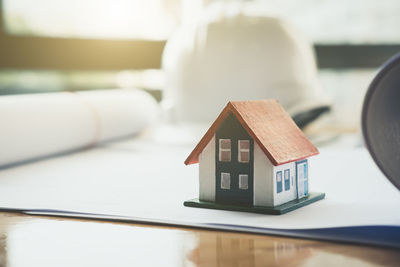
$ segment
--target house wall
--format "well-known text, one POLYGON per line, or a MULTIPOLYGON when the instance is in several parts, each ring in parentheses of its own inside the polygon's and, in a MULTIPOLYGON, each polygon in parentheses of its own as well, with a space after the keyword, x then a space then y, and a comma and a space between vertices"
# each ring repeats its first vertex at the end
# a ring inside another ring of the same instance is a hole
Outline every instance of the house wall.
POLYGON ((256 206, 273 206, 274 195, 273 194, 273 166, 268 158, 264 153, 256 142, 254 142, 254 200, 253 204, 256 206))
MULTIPOLYGON (((253 204, 256 206, 276 206, 297 198, 296 175, 296 163, 293 162, 277 166, 273 166, 269 159, 264 153, 256 142, 254 142, 254 189, 253 204), (276 175, 278 171, 282 171, 282 192, 277 193, 277 186, 276 175), (284 169, 289 169, 290 175, 290 186, 289 190, 285 190, 284 173, 284 169)), ((200 154, 199 157, 199 199, 202 201, 206 201, 215 202, 216 191, 215 162, 215 134, 210 141, 200 154)))
POLYGON ((215 134, 214 136, 200 154, 199 157, 199 199, 202 201, 210 201, 215 202, 215 188, 216 190, 215 181, 215 134))
POLYGON ((234 114, 229 113, 217 128, 215 132, 216 166, 216 190, 215 199, 217 203, 221 203, 233 205, 253 205, 254 201, 254 177, 253 173, 254 169, 254 141, 238 119, 234 114), (230 151, 230 160, 219 160, 219 154, 220 146, 219 142, 221 139, 230 140, 231 147, 227 150, 230 151), (239 157, 240 153, 239 142, 241 140, 245 140, 249 141, 248 154, 248 161, 244 162, 239 162, 239 157), (241 189, 239 183, 239 175, 247 175, 247 189, 241 189), (226 173, 225 180, 229 182, 229 187, 226 182, 225 188, 222 188, 222 173, 226 173))
POLYGON ((272 178, 273 184, 273 200, 274 206, 277 206, 297 198, 296 175, 296 164, 295 162, 291 162, 289 163, 277 166, 273 166, 273 180, 272 178), (285 188, 284 171, 286 170, 288 169, 290 173, 289 190, 286 190, 285 188), (277 174, 280 170, 282 173, 282 190, 279 194, 278 191, 277 174))

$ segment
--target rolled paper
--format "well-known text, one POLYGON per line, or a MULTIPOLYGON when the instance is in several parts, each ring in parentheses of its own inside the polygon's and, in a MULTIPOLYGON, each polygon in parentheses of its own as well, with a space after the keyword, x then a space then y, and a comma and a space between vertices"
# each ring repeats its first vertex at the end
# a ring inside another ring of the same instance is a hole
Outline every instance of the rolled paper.
POLYGON ((0 96, 0 167, 38 158, 75 150, 91 146, 97 143, 120 138, 136 134, 156 121, 159 113, 158 105, 152 96, 142 90, 134 89, 111 89, 107 90, 99 90, 75 92, 66 92, 35 94, 0 96))

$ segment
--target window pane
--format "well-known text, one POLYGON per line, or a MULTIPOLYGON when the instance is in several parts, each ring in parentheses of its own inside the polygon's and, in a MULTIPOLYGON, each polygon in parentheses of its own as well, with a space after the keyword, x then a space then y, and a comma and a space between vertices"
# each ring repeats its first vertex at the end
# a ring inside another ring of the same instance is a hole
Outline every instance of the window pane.
POLYGON ((289 179, 289 169, 286 169, 284 172, 284 179, 287 180, 289 179))
POLYGON ((230 162, 231 160, 231 155, 230 151, 220 151, 220 161, 230 162))
POLYGON ((250 144, 249 140, 239 140, 239 149, 248 149, 250 148, 250 144))
POLYGON ((305 163, 304 166, 304 179, 307 179, 308 177, 307 167, 307 163, 305 163))
POLYGON ((229 139, 220 139, 220 148, 223 149, 231 149, 231 140, 229 139))
POLYGON ((249 151, 243 151, 245 152, 240 152, 239 157, 239 162, 244 163, 250 162, 249 161, 250 157, 249 153, 250 155, 249 151))
POLYGON ((244 174, 240 174, 239 177, 239 189, 248 189, 248 175, 244 174))
POLYGON ((221 189, 230 189, 230 173, 221 173, 221 189))
POLYGON ((289 169, 285 169, 284 174, 285 190, 286 191, 290 190, 290 171, 289 169))
POLYGON ((280 171, 276 173, 276 192, 278 193, 282 192, 282 172, 280 171))
POLYGON ((227 161, 227 162, 231 161, 231 140, 229 139, 219 139, 219 160, 222 161, 227 161))
POLYGON ((281 182, 282 180, 282 173, 280 170, 279 173, 278 171, 276 175, 277 181, 277 182, 281 182))
POLYGON ((282 173, 283 172, 279 171, 276 173, 277 189, 277 193, 283 192, 282 191, 282 173))

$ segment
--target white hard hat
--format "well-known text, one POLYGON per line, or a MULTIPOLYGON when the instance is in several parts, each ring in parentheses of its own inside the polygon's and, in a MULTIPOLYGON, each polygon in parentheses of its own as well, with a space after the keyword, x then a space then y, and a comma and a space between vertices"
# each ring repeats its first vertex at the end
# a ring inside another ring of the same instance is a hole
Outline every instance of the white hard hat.
POLYGON ((248 100, 272 98, 278 99, 285 109, 292 115, 327 105, 321 93, 317 78, 317 71, 315 59, 312 47, 291 25, 281 19, 273 17, 247 14, 245 9, 238 9, 234 12, 227 12, 224 5, 211 6, 204 13, 201 21, 192 27, 183 25, 167 43, 164 52, 162 64, 167 76, 166 98, 173 101, 172 118, 177 121, 209 122, 214 120, 227 102, 231 100, 248 100))

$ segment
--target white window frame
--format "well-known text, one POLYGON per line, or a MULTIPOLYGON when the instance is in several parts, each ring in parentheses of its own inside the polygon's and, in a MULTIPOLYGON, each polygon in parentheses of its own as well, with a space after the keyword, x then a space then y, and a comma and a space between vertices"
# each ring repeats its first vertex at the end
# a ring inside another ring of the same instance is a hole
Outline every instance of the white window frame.
POLYGON ((232 146, 231 139, 219 139, 219 161, 224 162, 231 162, 231 150, 232 146), (229 152, 229 160, 222 160, 221 158, 222 152, 229 152), (222 141, 229 141, 230 145, 230 148, 229 149, 225 148, 222 148, 221 143, 222 145, 222 141))
POLYGON ((283 182, 282 179, 283 181, 282 176, 282 171, 277 171, 276 174, 276 181, 279 182, 283 182), (279 174, 281 175, 278 175, 279 174))
POLYGON ((221 189, 225 189, 229 190, 231 187, 231 178, 230 173, 225 172, 221 172, 221 182, 220 187, 221 189))
POLYGON ((289 180, 290 180, 290 169, 284 169, 284 176, 283 174, 284 178, 284 181, 289 180), (287 177, 286 175, 287 173, 287 177))
POLYGON ((248 174, 239 174, 239 189, 246 190, 247 190, 249 186, 248 182, 249 184, 248 174), (242 180, 246 179, 246 183, 245 184, 243 183, 244 181, 242 180))
POLYGON ((243 163, 248 163, 250 162, 250 140, 238 140, 238 162, 243 163), (247 152, 248 154, 248 161, 242 161, 241 156, 241 152, 247 152), (241 148, 240 144, 242 144, 240 143, 244 141, 247 141, 249 144, 248 148, 247 149, 243 148, 241 148))
POLYGON ((284 176, 283 179, 283 183, 285 191, 289 191, 290 190, 290 169, 284 169, 283 176, 284 176), (288 181, 289 183, 289 187, 287 190, 286 187, 286 181, 288 181))
POLYGON ((276 174, 276 187, 277 191, 276 189, 277 194, 279 194, 283 192, 284 192, 284 179, 282 171, 277 171, 276 174), (280 189, 281 189, 278 193, 278 183, 280 183, 280 189))

